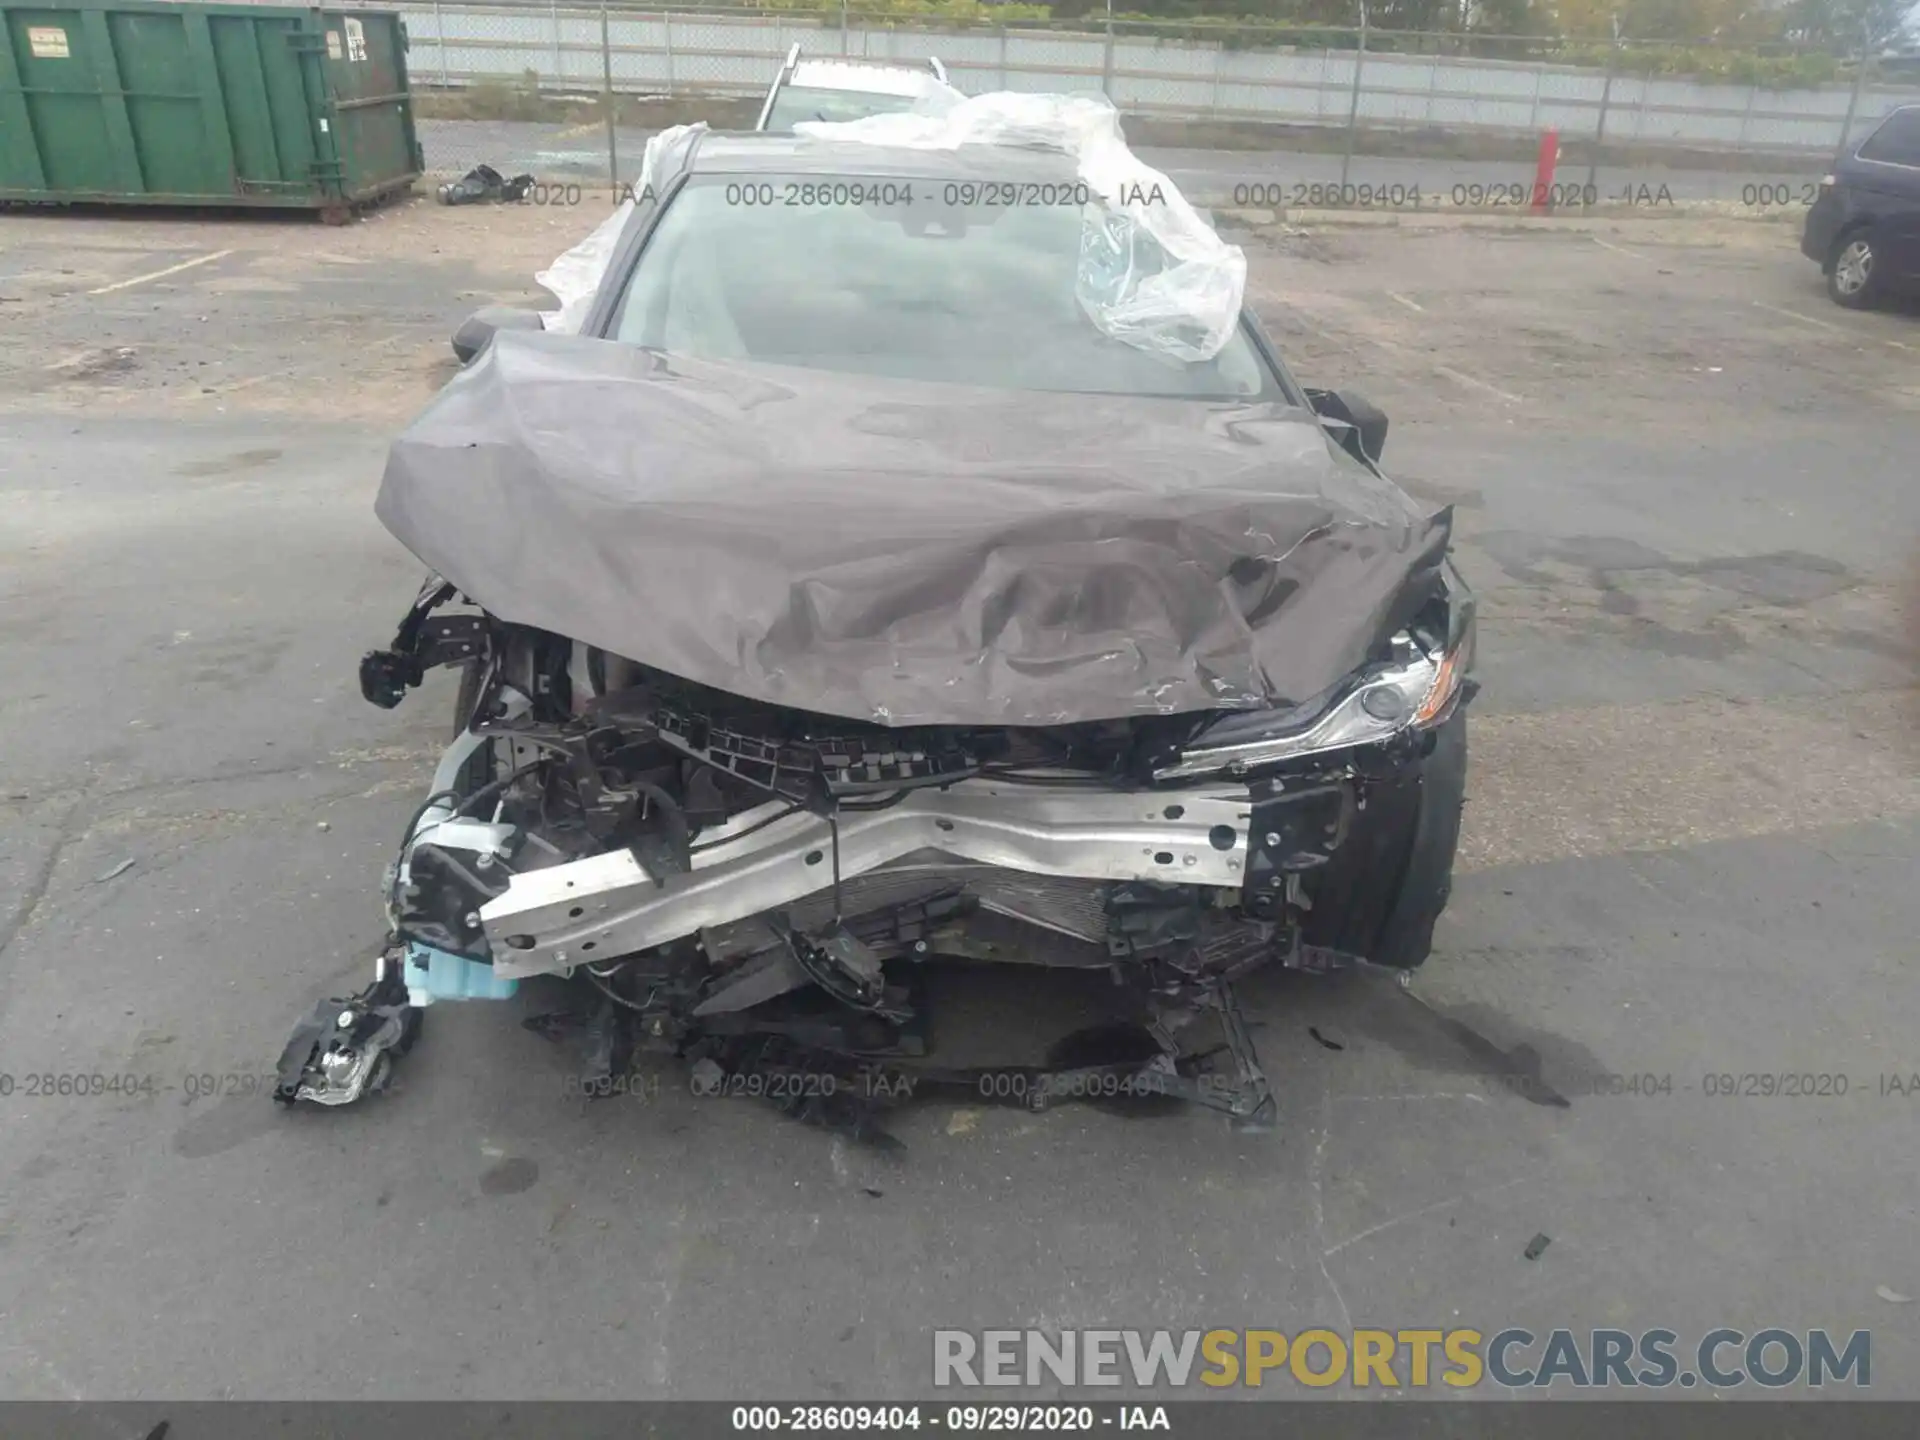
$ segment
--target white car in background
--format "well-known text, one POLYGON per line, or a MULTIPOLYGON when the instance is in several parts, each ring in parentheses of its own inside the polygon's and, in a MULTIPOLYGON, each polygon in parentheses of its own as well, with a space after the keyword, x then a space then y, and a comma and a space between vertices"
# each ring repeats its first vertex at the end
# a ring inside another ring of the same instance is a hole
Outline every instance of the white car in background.
POLYGON ((923 66, 893 60, 841 57, 802 60, 799 44, 793 45, 769 91, 754 130, 790 133, 796 123, 807 121, 847 122, 878 114, 908 111, 922 98, 943 92, 962 98, 949 82, 945 68, 937 58, 929 58, 923 66))

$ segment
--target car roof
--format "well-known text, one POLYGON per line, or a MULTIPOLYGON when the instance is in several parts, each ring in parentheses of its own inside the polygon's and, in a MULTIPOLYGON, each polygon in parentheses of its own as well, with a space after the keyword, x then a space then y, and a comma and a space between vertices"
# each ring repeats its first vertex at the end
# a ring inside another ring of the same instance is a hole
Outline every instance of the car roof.
POLYGON ((685 168, 693 174, 747 174, 855 176, 901 176, 942 180, 1073 181, 1077 175, 1075 158, 1064 151, 1025 146, 974 143, 946 149, 881 144, 759 132, 733 133, 708 132, 693 148, 685 168))
POLYGON ((938 87, 939 79, 926 63, 885 62, 802 58, 797 62, 786 83, 789 87, 827 89, 894 96, 917 97, 938 87))

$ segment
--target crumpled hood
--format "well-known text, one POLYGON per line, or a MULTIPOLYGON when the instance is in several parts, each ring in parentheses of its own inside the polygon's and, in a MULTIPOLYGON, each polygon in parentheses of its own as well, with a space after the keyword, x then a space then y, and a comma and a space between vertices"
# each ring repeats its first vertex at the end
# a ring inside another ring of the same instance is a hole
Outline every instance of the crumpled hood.
POLYGON ((1431 515, 1330 444, 1314 416, 1282 406, 988 390, 782 367, 680 361, 612 342, 536 332, 503 332, 392 445, 376 508, 381 521, 420 559, 497 617, 559 633, 699 683, 773 704, 890 725, 1047 725, 1130 716, 1298 703, 1324 691, 1363 661, 1409 583, 1444 555, 1451 517, 1431 515))

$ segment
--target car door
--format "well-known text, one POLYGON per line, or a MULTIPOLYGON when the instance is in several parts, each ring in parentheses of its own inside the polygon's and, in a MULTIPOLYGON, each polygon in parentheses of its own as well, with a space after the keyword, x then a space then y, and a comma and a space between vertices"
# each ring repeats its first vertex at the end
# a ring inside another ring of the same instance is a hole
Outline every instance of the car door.
POLYGON ((1902 107, 1891 112, 1855 152, 1852 181, 1860 190, 1860 207, 1872 215, 1879 240, 1877 261, 1884 281, 1909 290, 1920 285, 1920 105, 1902 107))

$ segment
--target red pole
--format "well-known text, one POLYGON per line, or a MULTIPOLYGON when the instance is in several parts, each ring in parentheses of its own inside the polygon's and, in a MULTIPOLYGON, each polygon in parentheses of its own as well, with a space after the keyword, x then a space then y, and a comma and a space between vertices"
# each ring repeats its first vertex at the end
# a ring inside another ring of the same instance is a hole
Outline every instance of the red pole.
POLYGON ((1550 201, 1553 191, 1553 179, 1559 157, 1558 131, 1550 129, 1543 133, 1538 153, 1535 181, 1531 199, 1531 208, 1534 213, 1545 213, 1551 208, 1550 201))

